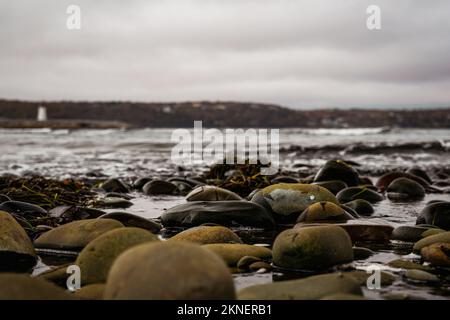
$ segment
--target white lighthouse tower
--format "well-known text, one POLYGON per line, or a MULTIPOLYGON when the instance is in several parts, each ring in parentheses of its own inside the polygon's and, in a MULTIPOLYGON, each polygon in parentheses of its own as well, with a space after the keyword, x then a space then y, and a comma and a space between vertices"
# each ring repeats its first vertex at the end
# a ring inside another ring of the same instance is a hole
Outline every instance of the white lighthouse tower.
POLYGON ((49 120, 47 118, 47 112, 46 107, 42 106, 39 106, 38 109, 37 117, 37 121, 41 122, 49 120))

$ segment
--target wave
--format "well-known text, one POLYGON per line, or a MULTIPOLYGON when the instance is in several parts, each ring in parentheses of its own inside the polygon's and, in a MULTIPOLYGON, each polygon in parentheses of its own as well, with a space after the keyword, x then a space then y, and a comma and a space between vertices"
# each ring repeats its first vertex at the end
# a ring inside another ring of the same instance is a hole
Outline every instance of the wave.
POLYGON ((388 127, 378 127, 376 128, 328 128, 306 129, 302 129, 297 132, 306 135, 323 136, 359 136, 388 133, 392 129, 388 127))

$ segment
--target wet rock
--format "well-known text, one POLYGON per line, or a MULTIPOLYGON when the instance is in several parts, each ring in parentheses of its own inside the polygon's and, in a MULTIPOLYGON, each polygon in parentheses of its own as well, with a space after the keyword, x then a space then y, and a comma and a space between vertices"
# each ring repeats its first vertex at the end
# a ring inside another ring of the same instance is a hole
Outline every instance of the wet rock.
POLYGON ((120 198, 109 197, 105 197, 105 198, 98 199, 95 203, 96 206, 103 208, 127 208, 133 205, 131 201, 120 198))
POLYGON ((76 250, 84 248, 87 244, 99 236, 113 229, 124 227, 123 224, 118 221, 110 219, 89 219, 85 220, 75 221, 55 228, 43 234, 33 242, 37 248, 62 249, 72 249, 76 250))
POLYGON ((432 184, 432 181, 428 174, 423 170, 420 168, 416 166, 414 166, 406 171, 406 173, 422 178, 430 184, 432 184))
POLYGON ((311 270, 323 270, 335 265, 353 260, 352 244, 349 236, 342 228, 334 226, 313 226, 303 228, 286 230, 279 234, 275 240, 273 246, 273 261, 275 266, 288 269, 311 270))
POLYGON ((67 280, 70 275, 71 274, 67 273, 67 269, 72 263, 62 265, 58 266, 54 266, 42 273, 36 277, 41 278, 56 285, 65 289, 67 289, 67 280))
POLYGON ((132 200, 133 198, 133 197, 126 194, 114 192, 110 192, 105 195, 106 198, 119 198, 127 200, 132 200))
POLYGON ((422 270, 419 270, 411 269, 406 271, 405 276, 407 279, 416 281, 431 282, 439 282, 439 278, 436 276, 432 274, 422 270))
POLYGON ((262 261, 260 258, 252 256, 243 256, 242 259, 241 257, 237 263, 237 268, 243 270, 248 270, 250 265, 256 262, 260 262, 262 261))
MULTIPOLYGON (((446 232, 447 231, 437 228, 431 228, 425 231, 421 234, 421 238, 425 238, 429 236, 435 235, 441 233, 446 232)), ((417 241, 420 239, 416 240, 417 241)))
POLYGON ((336 196, 339 202, 344 203, 345 203, 358 199, 362 199, 372 203, 378 202, 383 200, 383 196, 380 194, 374 191, 367 188, 361 187, 351 187, 340 191, 336 196))
POLYGON ((153 180, 152 178, 148 177, 143 177, 139 178, 133 182, 133 188, 141 191, 145 184, 153 180))
POLYGON ((233 192, 219 187, 213 186, 200 186, 195 189, 189 193, 186 197, 186 201, 217 201, 238 200, 243 200, 240 196, 233 192))
POLYGON ((7 213, 18 215, 30 215, 34 214, 39 215, 46 215, 48 212, 44 209, 36 205, 24 202, 18 201, 7 201, 0 204, 0 211, 9 212, 7 213))
POLYGON ((121 253, 134 246, 152 241, 159 241, 157 237, 150 232, 146 230, 138 228, 117 228, 101 235, 89 243, 80 253, 75 263, 80 267, 82 276, 81 279, 82 285, 100 283, 106 282, 107 275, 113 262, 121 253))
POLYGON ((331 192, 324 188, 316 185, 304 184, 276 184, 263 189, 254 195, 251 201, 261 205, 271 212, 276 222, 290 224, 294 223, 300 214, 302 212, 313 203, 324 201, 331 202, 335 204, 339 204, 336 198, 331 192))
POLYGON ((450 230, 450 202, 436 202, 438 203, 433 203, 426 206, 420 213, 416 221, 416 224, 428 224, 433 225, 445 230, 450 230))
POLYGON ((105 212, 97 209, 74 206, 59 206, 54 208, 49 211, 49 215, 54 218, 58 218, 58 223, 62 224, 74 221, 75 220, 93 219, 98 217, 105 213, 105 212))
MULTIPOLYGON (((344 274, 351 277, 356 281, 362 286, 366 286, 367 284, 367 279, 374 273, 358 270, 357 271, 345 272, 344 274)), ((394 275, 390 273, 385 271, 381 271, 380 274, 380 285, 383 287, 393 284, 396 279, 394 275)))
POLYGON ((103 298, 105 288, 105 284, 90 284, 92 285, 87 285, 83 286, 73 294, 79 299, 86 300, 102 300, 103 298))
POLYGON ((389 184, 388 188, 386 190, 389 198, 392 199, 406 200, 411 199, 422 199, 425 195, 425 189, 418 183, 410 179, 406 178, 396 178, 393 182, 389 184))
POLYGON ((153 233, 157 233, 163 228, 160 224, 152 220, 146 219, 142 217, 130 213, 124 212, 110 212, 112 213, 107 213, 100 216, 99 219, 112 219, 121 222, 124 226, 129 227, 135 227, 147 230, 153 233))
POLYGON ((379 192, 384 192, 391 183, 398 178, 407 178, 414 181, 418 183, 425 189, 427 189, 430 185, 428 182, 421 178, 407 173, 396 171, 394 172, 386 173, 377 180, 376 187, 381 191, 379 192))
POLYGON ((309 206, 297 219, 297 223, 302 222, 306 223, 311 222, 343 222, 354 219, 353 216, 346 212, 343 208, 331 202, 318 202, 309 206))
POLYGON ((212 299, 223 300, 235 298, 234 284, 230 272, 222 260, 215 254, 197 245, 180 242, 160 242, 140 245, 128 250, 116 259, 109 274, 104 295, 105 299, 170 300, 191 300, 212 299))
POLYGON ((31 241, 25 231, 13 217, 9 213, 0 211, 0 272, 10 271, 19 272, 25 272, 30 270, 36 263, 37 259, 32 242, 31 241))
POLYGON ((450 231, 446 231, 448 232, 441 233, 424 238, 415 243, 413 249, 414 252, 420 252, 422 248, 431 245, 435 243, 450 243, 450 231))
POLYGON ((374 213, 374 209, 370 202, 366 200, 362 199, 358 199, 351 201, 344 204, 345 206, 349 207, 357 212, 358 215, 364 216, 368 216, 374 213))
POLYGON ((375 254, 375 252, 367 248, 361 247, 353 247, 353 251, 354 259, 357 260, 361 260, 366 259, 375 254))
POLYGON ((107 180, 101 184, 101 188, 107 192, 130 193, 129 192, 129 187, 126 183, 119 179, 115 178, 112 178, 107 180))
POLYGON ((332 181, 315 182, 311 184, 318 185, 325 188, 335 195, 340 191, 348 187, 348 186, 345 182, 338 180, 334 180, 332 181))
POLYGON ((172 237, 169 241, 188 241, 201 244, 226 243, 242 243, 242 241, 236 233, 229 229, 225 227, 219 226, 199 226, 181 232, 172 237))
POLYGON ((245 256, 251 256, 259 258, 262 260, 270 260, 272 257, 272 251, 265 247, 251 245, 245 244, 209 244, 202 247, 213 252, 222 258, 228 266, 232 267, 236 267, 241 258, 245 256))
POLYGON ((314 182, 321 182, 326 181, 339 180, 345 182, 349 186, 355 186, 360 183, 359 178, 359 174, 352 166, 341 160, 331 160, 326 162, 326 163, 317 173, 314 179, 314 182))
POLYGON ((345 205, 341 204, 340 207, 343 209, 355 219, 359 219, 361 216, 353 209, 345 205))
POLYGON ((295 280, 283 281, 251 286, 243 289, 238 294, 239 300, 313 300, 318 299, 335 294, 351 294, 363 296, 359 283, 349 276, 342 273, 332 273, 328 274, 323 274, 295 280))
POLYGON ((177 187, 173 183, 166 181, 158 180, 154 180, 145 184, 143 188, 143 192, 147 195, 174 195, 179 193, 179 191, 177 187))
POLYGON ((172 181, 170 182, 176 186, 178 190, 181 195, 186 195, 192 190, 192 186, 186 182, 176 181, 172 181))
POLYGON ((167 210, 162 214, 161 219, 163 226, 168 227, 191 227, 201 225, 205 223, 213 223, 225 226, 243 226, 270 229, 274 229, 275 223, 271 215, 261 206, 255 203, 244 201, 193 201, 176 206, 167 210))
POLYGON ((435 266, 446 267, 450 267, 450 243, 435 243, 425 247, 421 249, 421 255, 425 261, 429 262, 435 266))
POLYGON ((401 226, 394 229, 392 235, 392 239, 410 242, 414 242, 418 241, 422 238, 422 234, 426 231, 430 229, 431 228, 426 227, 410 226, 401 226))
POLYGON ((389 266, 393 268, 403 269, 410 270, 410 269, 427 271, 431 271, 433 270, 431 267, 427 266, 417 263, 407 260, 401 259, 398 259, 388 262, 388 266, 389 266))
POLYGON ((74 298, 62 289, 42 279, 22 274, 8 273, 0 273, 0 300, 69 300, 74 298))

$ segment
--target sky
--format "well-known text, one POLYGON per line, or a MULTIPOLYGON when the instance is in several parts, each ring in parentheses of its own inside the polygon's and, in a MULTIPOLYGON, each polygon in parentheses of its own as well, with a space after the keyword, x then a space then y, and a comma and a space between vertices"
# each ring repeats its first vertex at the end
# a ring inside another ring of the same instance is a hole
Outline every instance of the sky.
POLYGON ((450 106, 450 0, 347 0, 343 1, 327 0, 105 0, 0 0, 0 98, 31 100, 120 100, 150 102, 200 100, 216 100, 272 103, 299 109, 334 107, 431 107, 450 106), (369 15, 366 11, 371 4, 380 7, 381 30, 369 30, 366 23, 369 15), (69 5, 80 6, 81 30, 68 30, 66 21, 72 16, 66 12, 69 5))

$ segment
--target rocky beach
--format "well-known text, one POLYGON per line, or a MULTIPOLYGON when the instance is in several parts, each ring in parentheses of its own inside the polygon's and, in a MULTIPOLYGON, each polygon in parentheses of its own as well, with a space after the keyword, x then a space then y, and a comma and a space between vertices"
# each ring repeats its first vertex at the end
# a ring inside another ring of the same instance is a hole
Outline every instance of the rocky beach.
POLYGON ((167 129, 117 130, 2 130, 0 136, 4 151, 0 159, 0 299, 124 299, 289 300, 320 299, 329 300, 378 299, 383 300, 450 299, 450 175, 448 130, 373 129, 286 129, 280 133, 280 170, 272 176, 260 175, 261 164, 252 164, 181 167, 171 164, 169 152, 172 146, 167 129), (80 288, 71 289, 74 265, 79 271, 80 288))

